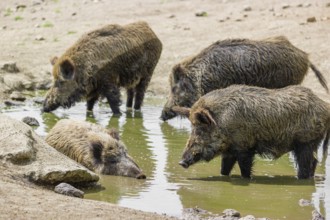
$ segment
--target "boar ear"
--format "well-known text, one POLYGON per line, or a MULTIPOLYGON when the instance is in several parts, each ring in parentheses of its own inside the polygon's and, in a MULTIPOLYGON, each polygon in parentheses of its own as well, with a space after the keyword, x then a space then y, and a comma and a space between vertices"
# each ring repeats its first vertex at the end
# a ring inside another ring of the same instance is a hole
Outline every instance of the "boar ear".
POLYGON ((51 66, 52 65, 53 65, 57 62, 58 58, 59 57, 55 56, 54 57, 50 59, 51 66))
POLYGON ((93 142, 95 141, 91 142, 91 150, 95 163, 102 163, 102 155, 103 147, 101 143, 99 142, 93 142))
POLYGON ((62 76, 64 79, 68 79, 69 80, 73 78, 75 69, 73 62, 69 59, 63 59, 65 60, 61 61, 60 66, 60 72, 62 76))
POLYGON ((180 81, 181 81, 182 78, 186 75, 185 72, 185 67, 181 64, 179 64, 173 67, 173 77, 174 83, 176 83, 180 81))
POLYGON ((217 124, 212 116, 209 111, 210 110, 204 109, 199 109, 199 110, 195 112, 194 116, 195 120, 199 122, 200 123, 208 125, 212 126, 210 125, 212 125, 216 126, 217 124))
POLYGON ((173 106, 171 109, 171 110, 181 116, 183 116, 189 118, 190 114, 190 108, 177 106, 173 106))
POLYGON ((115 129, 113 128, 108 130, 108 134, 112 137, 117 140, 120 140, 119 132, 115 129))

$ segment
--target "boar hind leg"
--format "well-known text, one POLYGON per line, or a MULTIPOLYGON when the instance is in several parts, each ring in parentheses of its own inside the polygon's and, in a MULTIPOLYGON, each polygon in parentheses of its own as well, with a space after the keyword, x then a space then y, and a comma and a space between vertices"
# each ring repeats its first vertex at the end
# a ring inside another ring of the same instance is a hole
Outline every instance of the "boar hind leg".
POLYGON ((112 84, 111 89, 110 89, 104 92, 104 96, 106 97, 112 111, 114 115, 121 115, 119 107, 121 103, 120 96, 120 91, 118 87, 113 85, 112 84))
POLYGON ((307 179, 313 177, 314 175, 317 163, 317 159, 315 157, 317 150, 318 143, 320 143, 320 141, 312 141, 314 142, 304 143, 295 143, 294 150, 294 154, 297 165, 298 171, 298 179, 307 179))
POLYGON ((251 178, 252 169, 254 158, 255 153, 253 149, 250 149, 252 150, 242 152, 238 152, 237 156, 237 160, 240 168, 242 178, 251 178))
POLYGON ((231 154, 224 154, 222 155, 221 168, 221 175, 229 175, 235 164, 237 160, 236 156, 235 156, 231 154))
POLYGON ((142 103, 144 98, 145 92, 149 83, 150 79, 150 77, 145 77, 147 78, 142 78, 139 83, 135 88, 135 92, 134 109, 136 110, 140 110, 141 108, 142 103))
POLYGON ((126 107, 128 108, 132 108, 133 104, 134 93, 134 89, 127 89, 127 98, 126 107))

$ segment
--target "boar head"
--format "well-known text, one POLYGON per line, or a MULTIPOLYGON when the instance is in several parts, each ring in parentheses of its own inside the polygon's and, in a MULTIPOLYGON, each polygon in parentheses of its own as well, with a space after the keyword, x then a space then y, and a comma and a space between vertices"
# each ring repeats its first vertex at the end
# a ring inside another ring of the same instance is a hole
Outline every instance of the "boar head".
POLYGON ((75 65, 71 59, 66 57, 57 59, 56 57, 51 60, 51 62, 53 65, 53 85, 47 93, 43 105, 43 112, 49 112, 54 110, 61 106, 65 108, 71 107, 74 103, 80 99, 83 93, 82 86, 79 86, 77 82, 77 77, 75 65))
POLYGON ((92 146, 92 153, 94 161, 95 166, 99 172, 103 174, 110 175, 124 176, 131 177, 139 179, 145 179, 146 177, 142 172, 138 165, 134 161, 127 153, 126 147, 123 144, 118 138, 118 135, 113 132, 110 134, 113 138, 109 139, 105 142, 96 140, 92 141, 91 148, 92 146))
POLYGON ((186 108, 174 107, 172 110, 181 115, 188 116, 192 124, 192 131, 185 148, 182 157, 182 159, 179 163, 182 167, 187 168, 191 165, 197 162, 202 160, 209 161, 215 157, 220 154, 225 147, 224 139, 220 133, 216 122, 213 117, 211 112, 204 108, 198 108, 193 110, 186 108))
POLYGON ((192 106, 194 102, 198 99, 197 95, 197 91, 194 83, 189 76, 189 70, 182 66, 182 64, 177 64, 172 70, 170 77, 170 82, 171 90, 167 101, 164 107, 161 115, 161 119, 165 121, 175 117, 177 114, 172 109, 173 106, 190 107, 192 106))

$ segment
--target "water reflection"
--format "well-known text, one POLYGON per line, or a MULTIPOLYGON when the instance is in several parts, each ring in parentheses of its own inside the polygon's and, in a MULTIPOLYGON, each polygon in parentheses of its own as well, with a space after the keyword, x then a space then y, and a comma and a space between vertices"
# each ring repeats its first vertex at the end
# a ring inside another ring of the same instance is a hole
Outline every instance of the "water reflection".
POLYGON ((254 169, 254 175, 252 180, 245 180, 240 178, 240 172, 237 166, 234 168, 232 177, 220 177, 220 158, 216 158, 208 163, 199 163, 187 169, 181 168, 178 163, 190 132, 190 124, 188 120, 176 118, 166 122, 160 121, 161 106, 148 105, 148 99, 141 112, 122 109, 123 114, 119 117, 113 117, 108 105, 95 106, 94 114, 86 114, 86 108, 85 103, 78 103, 75 107, 68 109, 59 109, 51 113, 41 114, 40 106, 28 103, 25 107, 0 109, 0 111, 19 120, 26 116, 35 117, 41 125, 35 130, 38 134, 44 136, 60 118, 67 118, 90 121, 106 127, 117 128, 130 154, 144 171, 147 176, 146 180, 113 176, 101 176, 100 184, 103 188, 86 192, 85 198, 106 201, 137 209, 180 216, 183 208, 199 207, 218 214, 226 208, 233 208, 239 210, 243 215, 252 214, 258 217, 269 217, 273 219, 310 219, 311 211, 316 208, 329 219, 330 215, 330 158, 319 158, 321 162, 317 168, 315 180, 297 180, 294 166, 288 154, 278 160, 272 161, 257 158, 254 169), (301 207, 298 203, 300 199, 312 200, 312 206, 301 207))

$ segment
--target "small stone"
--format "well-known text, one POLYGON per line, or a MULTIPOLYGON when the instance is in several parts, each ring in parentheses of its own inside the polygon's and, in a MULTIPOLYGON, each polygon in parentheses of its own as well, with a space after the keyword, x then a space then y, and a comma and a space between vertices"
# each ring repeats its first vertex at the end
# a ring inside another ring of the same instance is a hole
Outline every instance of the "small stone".
POLYGON ((299 205, 302 207, 311 205, 311 201, 304 199, 300 199, 299 201, 299 205))
POLYGON ((7 26, 2 26, 2 29, 5 30, 7 29, 7 26))
POLYGON ((269 10, 270 12, 274 12, 274 8, 270 8, 269 10))
POLYGON ((204 11, 200 12, 195 13, 195 16, 200 17, 207 17, 208 15, 208 13, 204 11))
POLYGON ((303 7, 303 4, 301 3, 296 6, 300 8, 303 7))
POLYGON ((282 7, 282 9, 286 9, 290 8, 290 5, 288 4, 283 4, 282 7))
POLYGON ((37 24, 33 27, 38 28, 42 27, 41 26, 40 24, 37 24))
POLYGON ((316 18, 314 17, 310 17, 309 18, 308 17, 306 21, 308 21, 306 22, 312 23, 316 22, 316 18))
POLYGON ((33 97, 33 102, 37 104, 43 104, 44 100, 44 98, 42 97, 35 97, 34 99, 33 97))
POLYGON ((307 8, 311 6, 313 4, 309 3, 305 3, 304 2, 303 7, 307 8))
POLYGON ((240 213, 236 210, 232 209, 226 209, 222 212, 223 216, 228 217, 240 217, 240 213))
POLYGON ((9 61, 11 62, 7 62, 3 63, 0 65, 2 70, 3 70, 9 73, 15 73, 19 72, 19 70, 16 64, 16 62, 9 61))
POLYGON ((313 210, 312 213, 312 220, 325 220, 325 219, 317 210, 313 210))
POLYGON ((241 19, 239 18, 234 21, 239 22, 244 21, 241 19))
POLYGON ((330 7, 330 2, 328 2, 327 4, 326 2, 326 7, 330 7))
POLYGON ((69 184, 65 183, 60 183, 55 187, 54 191, 57 193, 69 196, 83 198, 84 196, 84 192, 74 187, 69 184))
POLYGON ((255 220, 256 218, 252 215, 248 215, 246 216, 239 219, 240 220, 255 220))
POLYGON ((169 18, 173 18, 177 17, 173 14, 169 16, 169 18))
POLYGON ((12 106, 16 106, 16 107, 25 105, 21 102, 14 101, 10 100, 5 100, 4 103, 5 105, 11 107, 12 106))
POLYGON ((25 101, 26 99, 23 94, 17 91, 15 91, 13 92, 12 93, 10 96, 10 99, 17 101, 25 101))
POLYGON ((72 16, 76 16, 77 14, 75 11, 73 14, 72 12, 72 16))
POLYGON ((250 6, 245 6, 243 10, 243 11, 248 12, 248 11, 252 11, 252 7, 250 6))
POLYGON ((36 36, 35 40, 40 41, 46 40, 45 39, 45 38, 41 36, 36 36))
POLYGON ((38 120, 32 117, 26 116, 28 117, 24 117, 22 120, 24 123, 29 125, 30 126, 38 126, 40 125, 38 121, 36 121, 38 120))

